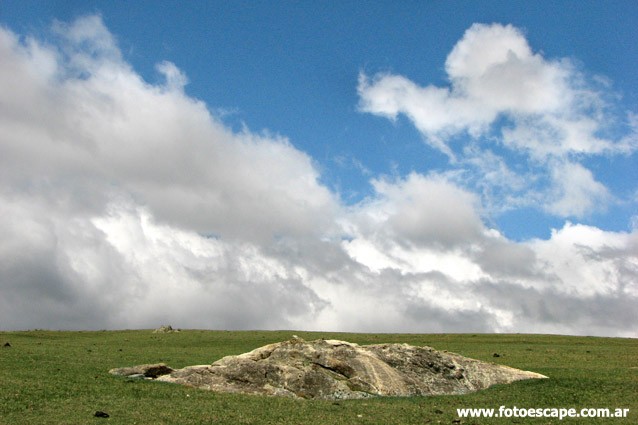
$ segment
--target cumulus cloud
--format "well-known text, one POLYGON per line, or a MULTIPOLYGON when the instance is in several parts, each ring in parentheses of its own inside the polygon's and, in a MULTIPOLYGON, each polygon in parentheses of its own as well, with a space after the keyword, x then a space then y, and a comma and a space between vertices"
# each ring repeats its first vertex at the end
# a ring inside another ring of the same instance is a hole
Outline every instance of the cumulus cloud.
MULTIPOLYGON (((514 26, 473 24, 454 47, 444 63, 450 84, 446 87, 429 86, 421 87, 404 76, 384 73, 370 77, 364 74, 359 75, 360 110, 392 119, 403 113, 415 125, 429 145, 449 156, 453 162, 468 172, 477 164, 495 160, 507 166, 507 155, 495 156, 494 152, 484 146, 495 143, 497 147, 507 149, 510 155, 524 156, 534 170, 535 177, 529 182, 545 181, 551 183, 543 188, 529 184, 524 187, 511 187, 507 197, 512 199, 510 207, 520 206, 525 191, 529 193, 527 204, 534 205, 547 199, 555 204, 546 210, 562 217, 583 217, 585 204, 594 204, 604 198, 605 188, 589 172, 588 177, 596 190, 580 191, 578 203, 568 199, 558 203, 553 199, 565 184, 556 179, 555 161, 562 161, 570 170, 563 171, 573 177, 578 156, 628 154, 638 149, 638 139, 630 113, 624 125, 633 128, 617 139, 602 136, 609 132, 609 123, 616 120, 609 112, 604 93, 586 79, 569 59, 550 60, 533 51, 522 32, 514 26), (472 142, 470 149, 457 147, 449 141, 460 136, 472 142)), ((491 170, 501 172, 498 181, 519 180, 530 176, 513 175, 511 166, 491 170)), ((481 172, 472 174, 473 187, 504 189, 500 184, 487 185, 481 172)), ((484 202, 494 203, 487 190, 484 202)), ((586 173, 580 172, 582 182, 586 173)))
POLYGON ((450 83, 449 87, 419 86, 401 75, 379 74, 371 78, 362 73, 359 78, 360 107, 363 111, 394 118, 401 113, 409 117, 430 143, 441 149, 448 137, 465 131, 474 136, 485 134, 499 117, 507 117, 513 127, 506 127, 506 142, 539 157, 568 154, 573 152, 594 153, 635 149, 635 140, 632 146, 599 138, 595 134, 603 128, 604 99, 591 87, 586 86, 581 75, 568 59, 548 60, 533 52, 522 32, 513 26, 474 24, 454 47, 448 56, 445 67, 450 83), (541 134, 548 131, 552 137, 541 134))
POLYGON ((393 183, 385 179, 372 181, 377 195, 367 214, 376 222, 372 225, 391 232, 391 239, 410 242, 416 245, 426 245, 437 244, 445 247, 457 245, 475 239, 481 230, 481 221, 476 212, 477 201, 471 194, 460 189, 441 178, 436 177, 428 178, 413 172, 406 178, 393 183))
POLYGON ((333 217, 338 207, 335 196, 317 182, 318 175, 310 157, 294 148, 285 138, 232 132, 211 115, 204 104, 183 94, 186 77, 173 63, 163 62, 156 67, 167 79, 164 85, 152 86, 141 79, 122 58, 113 38, 99 17, 91 16, 70 24, 56 23, 53 29, 61 41, 54 47, 30 38, 23 42, 6 28, 0 31, 2 74, 1 154, 2 198, 4 209, 3 250, 6 254, 5 312, 30 324, 45 323, 35 310, 26 322, 23 317, 32 309, 16 301, 27 291, 42 295, 41 302, 60 312, 62 326, 72 326, 73 317, 95 314, 96 322, 123 326, 127 321, 149 324, 154 318, 178 309, 183 316, 188 310, 179 304, 222 312, 203 314, 189 322, 222 326, 231 322, 211 318, 244 314, 246 319, 233 322, 239 327, 258 316, 273 315, 272 323, 285 324, 284 314, 306 314, 309 298, 319 299, 302 284, 293 285, 294 278, 262 270, 278 269, 260 255, 258 245, 279 238, 317 238, 331 233, 333 217), (223 250, 223 258, 234 259, 218 270, 208 250, 223 250), (187 262, 197 262, 204 270, 189 270, 187 262), (247 253, 237 247, 247 242, 247 253), (305 290, 310 298, 295 296, 305 290), (126 310, 127 318, 117 316, 126 310), (243 309, 228 308, 243 304, 243 309), (16 309, 26 312, 17 316, 16 309))
POLYGON ((360 107, 364 111, 395 118, 400 113, 406 114, 434 147, 441 148, 446 138, 464 131, 476 136, 486 132, 499 115, 506 114, 515 117, 522 115, 545 114, 559 112, 569 107, 569 100, 572 93, 569 84, 570 71, 566 64, 558 62, 548 62, 539 55, 533 53, 522 33, 512 26, 474 24, 450 52, 444 67, 451 82, 451 87, 418 86, 402 76, 381 74, 372 79, 362 74, 359 83, 360 107))
MULTIPOLYGON (((34 41, 22 46, 12 34, 3 32, 3 58, 12 68, 12 78, 3 79, 2 88, 7 97, 4 107, 12 112, 5 114, 11 135, 2 145, 2 166, 13 187, 24 185, 50 185, 53 191, 62 188, 69 209, 90 208, 100 210, 121 190, 148 205, 159 218, 197 231, 235 237, 312 232, 311 228, 322 229, 335 206, 334 196, 317 182, 318 175, 309 157, 296 149, 284 138, 262 136, 249 133, 233 134, 211 115, 202 102, 185 96, 181 89, 187 79, 174 64, 163 62, 157 67, 166 77, 166 84, 158 87, 147 84, 116 54, 101 55, 102 51, 112 52, 112 38, 99 19, 91 17, 68 26, 62 51, 49 50, 48 56, 58 59, 53 75, 41 75, 34 52, 44 49, 34 41), (80 64, 84 67, 79 75, 66 75, 69 68, 80 64), (20 110, 25 111, 19 119, 10 119, 20 110)), ((59 194, 46 191, 51 198, 59 194)))
POLYGON ((550 203, 545 206, 548 211, 562 216, 571 215, 578 217, 582 217, 605 206, 610 198, 610 193, 604 185, 596 181, 591 171, 579 164, 568 162, 560 162, 551 164, 551 176, 553 182, 554 193, 550 199, 550 203))
MULTIPOLYGON (((210 112, 207 105, 183 92, 188 77, 174 63, 160 62, 156 70, 166 78, 156 85, 144 81, 123 58, 115 39, 98 16, 88 16, 69 23, 55 23, 49 42, 21 36, 0 27, 0 326, 6 330, 41 327, 75 329, 155 327, 165 322, 176 326, 226 329, 275 328, 384 332, 519 331, 635 336, 637 285, 638 232, 615 233, 572 223, 554 231, 550 239, 514 243, 486 225, 482 218, 482 198, 447 174, 413 174, 395 178, 377 176, 370 181, 375 192, 362 202, 347 206, 321 183, 313 160, 284 137, 245 131, 233 132, 210 112)), ((503 26, 504 43, 514 54, 483 59, 459 48, 448 62, 452 74, 462 82, 463 96, 451 89, 429 89, 452 109, 482 97, 477 81, 490 78, 472 74, 470 65, 493 69, 492 63, 506 63, 508 71, 562 84, 559 70, 545 72, 543 59, 531 52, 517 30, 503 26), (516 61, 535 64, 536 71, 524 70, 516 61)), ((580 191, 558 191, 549 207, 559 211, 591 208, 588 199, 608 196, 582 165, 560 158, 565 173, 554 176, 580 191)), ((480 133, 491 118, 471 116, 468 108, 467 119, 455 124, 444 111, 438 121, 425 122, 424 128, 438 136, 461 129, 480 133)), ((535 99, 511 100, 505 92, 484 111, 494 114, 505 108, 539 112, 535 99)), ((360 89, 383 89, 383 82, 406 93, 418 87, 401 78, 360 83, 360 89)), ((493 180, 509 166, 476 154, 473 166, 494 171, 493 180)), ((389 117, 404 112, 405 102, 393 107, 391 98, 384 109, 389 117)), ((480 36, 497 43, 475 27, 461 46, 480 36)), ((415 105, 423 94, 416 90, 415 105)))

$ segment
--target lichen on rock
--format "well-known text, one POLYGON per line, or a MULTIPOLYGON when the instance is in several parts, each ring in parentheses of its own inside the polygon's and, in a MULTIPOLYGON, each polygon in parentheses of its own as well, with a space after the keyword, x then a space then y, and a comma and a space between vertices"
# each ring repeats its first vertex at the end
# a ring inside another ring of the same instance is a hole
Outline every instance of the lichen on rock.
MULTIPOLYGON (((429 347, 421 347, 404 344, 383 344, 362 346, 344 341, 321 339, 307 342, 298 337, 287 341, 267 345, 237 356, 227 356, 209 365, 192 366, 157 375, 158 381, 175 383, 218 392, 224 392, 321 399, 348 399, 381 396, 420 396, 450 394, 462 394, 484 389, 496 384, 507 384, 518 380, 547 378, 543 375, 467 358, 457 354, 438 351, 429 347)), ((111 369, 112 374, 124 375, 140 369, 131 368, 111 369)))

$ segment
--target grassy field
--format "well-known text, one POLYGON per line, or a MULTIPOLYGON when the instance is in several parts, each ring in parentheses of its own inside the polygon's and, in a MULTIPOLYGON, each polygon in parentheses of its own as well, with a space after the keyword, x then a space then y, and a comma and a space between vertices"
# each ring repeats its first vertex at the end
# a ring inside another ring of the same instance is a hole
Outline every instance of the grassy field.
POLYGON ((183 331, 178 333, 155 334, 148 330, 133 331, 69 332, 36 331, 20 332, 0 332, 0 424, 420 424, 575 424, 638 424, 638 339, 625 339, 536 335, 386 334, 345 334, 280 331, 274 332, 183 331), (108 369, 145 363, 165 362, 173 367, 210 363, 226 355, 242 353, 268 343, 289 339, 294 333, 307 340, 324 337, 342 339, 361 344, 392 342, 426 345, 480 359, 549 375, 549 380, 529 381, 495 387, 470 395, 402 398, 383 398, 334 402, 220 394, 163 383, 127 379, 108 375, 108 369), (625 419, 491 418, 458 418, 456 408, 497 408, 502 405, 508 407, 629 408, 629 416, 625 419), (94 417, 96 411, 108 412, 109 418, 94 417))

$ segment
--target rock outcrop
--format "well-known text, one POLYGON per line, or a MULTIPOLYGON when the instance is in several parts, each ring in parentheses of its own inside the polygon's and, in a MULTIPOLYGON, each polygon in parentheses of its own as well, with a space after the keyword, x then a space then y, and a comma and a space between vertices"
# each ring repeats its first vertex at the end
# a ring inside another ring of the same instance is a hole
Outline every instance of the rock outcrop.
POLYGON ((172 328, 172 326, 170 325, 163 325, 158 328, 154 330, 153 329, 153 333, 168 333, 179 332, 179 330, 177 329, 172 328))
POLYGON ((288 341, 271 344, 241 355, 224 357, 211 365, 190 366, 183 369, 172 370, 164 365, 145 365, 134 368, 112 369, 110 373, 119 375, 149 377, 147 369, 157 376, 158 381, 175 383, 213 391, 281 396, 297 398, 342 399, 362 398, 378 396, 420 396, 450 394, 462 394, 484 389, 496 384, 507 384, 518 380, 547 378, 539 374, 467 358, 457 354, 404 344, 384 344, 363 346, 343 341, 322 339, 309 342, 294 338, 288 341), (163 367, 160 374, 156 373, 159 366, 163 367))

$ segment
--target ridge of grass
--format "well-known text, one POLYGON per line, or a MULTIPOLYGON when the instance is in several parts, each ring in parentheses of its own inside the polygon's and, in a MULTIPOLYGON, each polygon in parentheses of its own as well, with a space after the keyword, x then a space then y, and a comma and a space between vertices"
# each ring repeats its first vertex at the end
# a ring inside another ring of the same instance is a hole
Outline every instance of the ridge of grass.
POLYGON ((175 333, 156 334, 148 330, 104 331, 38 331, 0 332, 0 424, 355 424, 458 424, 457 408, 496 408, 500 406, 526 408, 629 408, 629 415, 626 419, 545 418, 462 418, 460 424, 608 424, 638 424, 638 339, 516 334, 371 334, 282 331, 221 331, 187 330, 175 333), (341 339, 360 344, 405 343, 456 352, 465 356, 544 374, 551 379, 518 382, 460 396, 415 397, 336 401, 304 400, 216 393, 157 382, 125 379, 108 375, 108 369, 147 363, 163 362, 175 368, 198 364, 209 364, 224 356, 239 354, 270 343, 289 339, 293 333, 307 340, 320 338, 341 339), (109 418, 94 417, 96 411, 108 412, 109 418))

